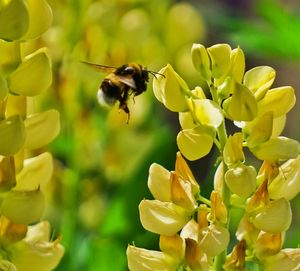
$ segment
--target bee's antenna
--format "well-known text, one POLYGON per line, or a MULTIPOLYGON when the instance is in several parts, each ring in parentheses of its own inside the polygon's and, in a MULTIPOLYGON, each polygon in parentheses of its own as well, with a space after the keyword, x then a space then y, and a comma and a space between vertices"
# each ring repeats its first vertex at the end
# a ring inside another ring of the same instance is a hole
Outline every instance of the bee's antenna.
POLYGON ((159 75, 164 77, 165 78, 166 78, 165 75, 158 72, 152 71, 147 71, 151 74, 157 79, 156 75, 159 75))

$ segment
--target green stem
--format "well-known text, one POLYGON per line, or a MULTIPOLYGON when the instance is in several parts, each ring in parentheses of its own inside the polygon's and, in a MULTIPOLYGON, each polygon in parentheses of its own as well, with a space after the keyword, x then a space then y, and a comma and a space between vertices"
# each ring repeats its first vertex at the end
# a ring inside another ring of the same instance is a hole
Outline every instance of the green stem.
MULTIPOLYGON (((218 134, 219 146, 218 145, 221 155, 222 159, 223 157, 223 152, 225 145, 227 141, 227 134, 225 124, 225 119, 218 128, 217 133, 218 134)), ((228 212, 228 217, 226 227, 229 228, 229 224, 230 204, 230 191, 225 182, 224 181, 224 176, 223 179, 222 198, 228 212)), ((222 253, 215 257, 214 265, 215 271, 224 271, 223 266, 225 262, 227 253, 227 252, 226 248, 222 253)), ((213 86, 210 87, 211 91, 212 97, 215 102, 219 104, 219 102, 216 88, 213 86)), ((223 172, 225 173, 227 169, 227 167, 225 163, 223 163, 223 168, 224 166, 223 172)))

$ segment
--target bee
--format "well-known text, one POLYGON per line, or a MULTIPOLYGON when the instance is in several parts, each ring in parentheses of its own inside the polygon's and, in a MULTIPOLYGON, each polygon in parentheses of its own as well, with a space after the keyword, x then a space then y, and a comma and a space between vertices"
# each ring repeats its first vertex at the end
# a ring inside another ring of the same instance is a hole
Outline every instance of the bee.
POLYGON ((146 91, 149 80, 149 74, 153 75, 156 79, 156 75, 160 75, 164 77, 164 75, 157 72, 147 70, 147 68, 139 64, 135 63, 131 63, 125 64, 119 67, 115 67, 96 64, 91 63, 83 61, 81 62, 95 69, 96 71, 109 73, 103 80, 100 85, 97 95, 98 100, 99 104, 113 106, 118 100, 119 104, 119 110, 123 110, 127 115, 127 123, 129 122, 130 116, 130 111, 127 103, 129 98, 133 95, 133 100, 134 97, 139 95, 146 91))

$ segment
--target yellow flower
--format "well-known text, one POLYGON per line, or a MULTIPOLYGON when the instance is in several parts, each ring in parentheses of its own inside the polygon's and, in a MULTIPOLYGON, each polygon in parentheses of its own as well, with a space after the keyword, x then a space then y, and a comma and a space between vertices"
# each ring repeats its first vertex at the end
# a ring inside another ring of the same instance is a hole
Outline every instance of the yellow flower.
POLYGON ((143 226, 146 230, 159 234, 171 236, 178 232, 190 219, 191 213, 186 210, 182 207, 171 202, 164 202, 157 200, 142 200, 139 205, 140 219, 143 226))
POLYGON ((59 244, 58 240, 52 241, 49 240, 50 236, 50 226, 47 221, 43 221, 33 226, 29 226, 26 238, 23 240, 10 247, 9 251, 10 255, 10 260, 16 267, 18 271, 50 271, 54 269, 58 264, 64 254, 64 250, 63 246, 59 244))
POLYGON ((189 91, 188 87, 184 80, 176 73, 170 64, 169 64, 158 72, 163 75, 156 77, 153 81, 153 90, 156 98, 162 103, 170 110, 176 112, 182 112, 188 110, 186 99, 186 95, 189 91))
POLYGON ((126 252, 127 256, 128 264, 129 271, 176 271, 178 263, 175 259, 166 253, 158 251, 149 250, 129 245, 126 252))
POLYGON ((271 257, 266 258, 264 262, 264 271, 296 271, 300 270, 300 249, 298 248, 296 249, 283 249, 278 253, 275 255, 271 257))
POLYGON ((300 155, 295 159, 291 159, 287 161, 281 165, 277 175, 269 181, 268 187, 268 191, 271 199, 279 199, 283 197, 288 200, 292 200, 300 191, 300 155))

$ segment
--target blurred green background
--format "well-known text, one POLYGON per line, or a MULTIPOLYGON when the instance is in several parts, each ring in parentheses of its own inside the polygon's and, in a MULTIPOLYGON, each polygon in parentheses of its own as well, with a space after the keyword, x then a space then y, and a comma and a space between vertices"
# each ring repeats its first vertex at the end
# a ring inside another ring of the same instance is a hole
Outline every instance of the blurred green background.
MULTIPOLYGON (((270 65, 278 71, 275 86, 292 85, 297 90, 300 85, 300 1, 263 0, 259 1, 235 0, 220 1, 202 0, 197 1, 145 0, 49 0, 54 16, 53 25, 42 37, 31 42, 27 49, 43 46, 49 47, 53 63, 53 83, 51 89, 38 99, 42 107, 59 109, 61 116, 62 129, 58 138, 49 147, 55 158, 55 172, 48 196, 49 201, 46 216, 52 223, 55 234, 62 233, 62 242, 66 248, 66 254, 56 270, 116 271, 127 270, 125 251, 128 243, 134 242, 137 246, 153 249, 157 248, 158 237, 145 231, 139 223, 138 204, 142 199, 151 197, 147 188, 148 167, 156 161, 170 170, 174 169, 176 149, 176 135, 179 129, 177 114, 169 112, 154 98, 150 81, 147 92, 130 103, 131 117, 130 123, 126 125, 126 115, 114 108, 110 111, 97 105, 96 95, 100 82, 105 76, 81 64, 81 60, 112 66, 119 66, 128 62, 137 62, 151 70, 157 71, 168 63, 172 64, 177 72, 186 80, 191 88, 201 83, 191 63, 190 50, 193 43, 202 43, 207 47, 217 43, 229 43, 233 48, 239 45, 245 51, 247 69, 260 65, 270 65)), ((213 164, 216 157, 212 156, 190 164, 201 185, 202 193, 207 194, 212 189, 213 164)), ((286 246, 297 247, 300 242, 299 222, 300 204, 298 198, 293 201, 294 223, 287 236, 286 246)), ((299 105, 289 115, 285 135, 300 140, 299 117, 299 105)))

